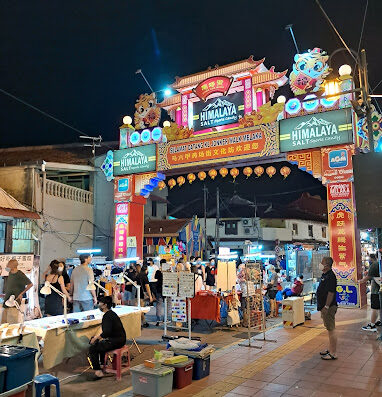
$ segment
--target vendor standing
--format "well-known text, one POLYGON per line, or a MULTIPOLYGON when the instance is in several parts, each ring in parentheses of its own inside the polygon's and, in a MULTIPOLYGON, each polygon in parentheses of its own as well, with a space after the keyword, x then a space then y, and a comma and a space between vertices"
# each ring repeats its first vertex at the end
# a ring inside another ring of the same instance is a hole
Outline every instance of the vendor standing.
POLYGON ((11 324, 18 323, 18 316, 19 310, 15 307, 8 307, 4 304, 10 297, 10 296, 14 295, 15 299, 20 305, 23 296, 33 285, 31 281, 22 271, 18 270, 18 261, 12 258, 8 263, 6 270, 10 273, 9 274, 5 281, 5 285, 4 290, 5 293, 3 309, 2 323, 9 323, 11 324))

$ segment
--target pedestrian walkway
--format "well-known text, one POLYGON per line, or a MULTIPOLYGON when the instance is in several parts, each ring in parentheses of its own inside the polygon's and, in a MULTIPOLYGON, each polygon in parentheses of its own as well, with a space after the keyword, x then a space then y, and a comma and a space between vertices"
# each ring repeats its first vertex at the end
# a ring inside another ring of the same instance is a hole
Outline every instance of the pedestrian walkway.
MULTIPOLYGON (((317 353, 327 348, 327 331, 322 327, 319 313, 314 314, 311 321, 306 322, 304 326, 299 326, 293 329, 276 328, 267 333, 267 339, 274 339, 278 342, 253 341, 253 344, 261 349, 245 347, 235 344, 216 352, 212 358, 210 376, 199 381, 195 381, 188 387, 172 392, 169 397, 184 397, 193 396, 200 397, 223 396, 231 397, 238 396, 274 397, 303 396, 325 397, 346 396, 382 396, 382 347, 376 339, 377 333, 367 333, 361 330, 361 326, 367 323, 368 315, 366 310, 339 309, 337 317, 338 347, 338 359, 333 361, 323 361, 317 353)), ((129 390, 119 396, 131 396, 133 392, 129 390)))

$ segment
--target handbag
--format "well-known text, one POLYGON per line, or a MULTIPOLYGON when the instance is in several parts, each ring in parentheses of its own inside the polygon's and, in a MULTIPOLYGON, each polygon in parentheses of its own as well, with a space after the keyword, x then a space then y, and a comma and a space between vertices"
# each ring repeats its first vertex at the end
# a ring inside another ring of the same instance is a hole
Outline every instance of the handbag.
POLYGON ((227 325, 231 326, 236 325, 238 325, 240 322, 240 318, 238 309, 233 308, 231 301, 229 304, 229 307, 227 315, 227 325))

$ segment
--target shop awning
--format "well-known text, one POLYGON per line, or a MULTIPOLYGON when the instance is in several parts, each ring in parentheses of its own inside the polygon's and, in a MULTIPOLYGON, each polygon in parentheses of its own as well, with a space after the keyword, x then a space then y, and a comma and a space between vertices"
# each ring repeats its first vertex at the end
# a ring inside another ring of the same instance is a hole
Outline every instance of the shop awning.
POLYGON ((144 237, 178 237, 181 230, 192 220, 188 219, 172 219, 154 220, 154 219, 146 222, 144 229, 144 237))
POLYGON ((19 202, 12 196, 5 191, 4 189, 0 188, 0 216, 4 216, 8 217, 26 219, 24 218, 31 219, 40 219, 40 217, 37 213, 30 211, 23 205, 19 202))

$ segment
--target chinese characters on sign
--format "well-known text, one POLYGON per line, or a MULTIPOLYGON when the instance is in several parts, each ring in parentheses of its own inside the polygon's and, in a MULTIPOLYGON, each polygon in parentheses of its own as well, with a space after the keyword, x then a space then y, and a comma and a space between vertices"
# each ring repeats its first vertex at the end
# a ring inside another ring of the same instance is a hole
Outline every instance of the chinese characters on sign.
POLYGON ((350 280, 355 280, 357 276, 356 271, 355 236, 355 226, 352 185, 349 181, 344 183, 332 184, 327 184, 328 198, 328 220, 330 232, 330 247, 331 255, 334 261, 333 268, 338 278, 350 280))
POLYGON ((158 148, 158 170, 164 170, 202 164, 207 164, 216 163, 217 160, 232 161, 243 158, 248 158, 274 155, 279 153, 278 146, 277 132, 275 124, 270 124, 249 128, 244 132, 230 133, 226 132, 210 138, 184 140, 180 142, 172 142, 160 144, 158 148))
POLYGON ((205 80, 198 84, 198 85, 193 91, 195 95, 199 97, 202 101, 206 101, 208 96, 214 93, 221 93, 226 96, 233 81, 233 78, 229 78, 225 76, 216 76, 205 80))
POLYGON ((116 216, 115 239, 115 259, 122 258, 127 258, 127 248, 128 226, 128 203, 117 203, 116 206, 116 216))
POLYGON ((3 276, 8 276, 8 272, 4 269, 7 267, 8 262, 12 259, 13 259, 17 260, 19 264, 18 269, 19 270, 27 274, 31 273, 33 268, 34 256, 33 254, 6 254, 4 255, 0 255, 0 272, 1 270, 0 276, 5 277, 3 276))

